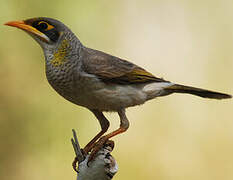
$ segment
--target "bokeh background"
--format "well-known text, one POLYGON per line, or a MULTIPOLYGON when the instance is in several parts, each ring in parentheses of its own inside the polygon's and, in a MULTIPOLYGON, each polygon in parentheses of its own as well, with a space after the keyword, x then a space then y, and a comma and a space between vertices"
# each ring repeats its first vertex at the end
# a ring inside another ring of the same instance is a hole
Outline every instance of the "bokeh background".
MULTIPOLYGON (((85 45, 129 60, 145 68, 157 76, 178 83, 200 87, 233 94, 233 0, 191 0, 187 1, 169 0, 119 0, 115 1, 103 0, 94 1, 88 0, 42 0, 38 1, 24 0, 1 0, 0 13, 0 24, 13 20, 19 20, 33 17, 46 16, 59 19, 71 28, 78 36, 85 45)), ((1 25, 0 30, 0 156, 0 180, 6 180, 75 179, 76 177, 71 165, 74 155, 70 141, 72 128, 76 129, 83 147, 100 129, 97 121, 89 111, 68 102, 59 96, 48 84, 45 76, 43 54, 38 44, 31 39, 27 34, 17 29, 1 25)), ((188 95, 177 94, 147 102, 145 105, 128 109, 127 114, 132 125, 126 133, 114 138, 116 145, 113 155, 117 159, 119 171, 114 180, 132 179, 181 180, 233 180, 233 100, 208 100, 188 95)), ((119 125, 118 117, 113 113, 107 115, 111 122, 111 130, 116 129, 119 125)))

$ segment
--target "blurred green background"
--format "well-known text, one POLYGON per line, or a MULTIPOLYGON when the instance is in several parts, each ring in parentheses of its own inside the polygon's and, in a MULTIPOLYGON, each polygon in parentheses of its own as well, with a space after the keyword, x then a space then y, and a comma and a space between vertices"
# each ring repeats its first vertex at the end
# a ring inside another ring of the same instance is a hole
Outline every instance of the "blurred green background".
MULTIPOLYGON (((233 94, 233 1, 229 0, 191 0, 187 1, 169 0, 119 0, 115 1, 103 0, 94 1, 88 0, 42 0, 38 1, 24 0, 1 0, 0 19, 1 24, 11 20, 18 20, 41 16, 45 16, 59 19, 72 29, 86 46, 104 51, 129 60, 145 68, 157 76, 178 83, 200 87, 233 94)), ((0 25, 0 132, 0 180, 6 180, 75 179, 76 177, 71 165, 74 155, 70 140, 72 127, 77 130, 80 141, 83 147, 100 129, 98 122, 89 111, 68 102, 62 98, 49 86, 45 77, 43 53, 38 44, 25 33, 17 29, 0 25)), ((127 132, 114 138, 116 145, 113 154, 119 164, 119 171, 114 180, 130 179, 183 180, 233 180, 233 100, 220 101, 204 99, 188 95, 181 95, 177 94, 151 101, 142 106, 128 109, 127 114, 132 125, 127 132)), ((111 122, 111 130, 116 129, 119 124, 118 116, 114 114, 106 114, 111 122)))

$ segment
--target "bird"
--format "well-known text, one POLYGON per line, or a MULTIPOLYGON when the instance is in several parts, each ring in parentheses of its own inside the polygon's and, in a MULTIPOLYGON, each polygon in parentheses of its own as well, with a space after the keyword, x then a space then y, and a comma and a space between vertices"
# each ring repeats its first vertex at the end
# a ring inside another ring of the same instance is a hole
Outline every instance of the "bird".
POLYGON ((29 34, 41 47, 44 53, 45 61, 46 76, 49 83, 55 91, 67 100, 77 105, 82 106, 90 110, 99 122, 102 130, 84 147, 83 152, 87 154, 90 153, 90 161, 102 146, 111 138, 126 131, 129 127, 129 122, 125 110, 130 107, 143 104, 147 101, 154 99, 158 97, 165 96, 175 93, 183 93, 190 94, 205 98, 216 99, 224 99, 231 98, 231 95, 199 88, 177 84, 157 77, 143 68, 133 63, 101 51, 89 48, 82 44, 79 38, 64 24, 58 20, 46 17, 37 17, 19 21, 11 21, 4 24, 6 25, 18 28, 29 34), (117 112, 120 120, 120 127, 112 132, 105 135, 110 125, 108 120, 103 113, 106 112, 117 112))

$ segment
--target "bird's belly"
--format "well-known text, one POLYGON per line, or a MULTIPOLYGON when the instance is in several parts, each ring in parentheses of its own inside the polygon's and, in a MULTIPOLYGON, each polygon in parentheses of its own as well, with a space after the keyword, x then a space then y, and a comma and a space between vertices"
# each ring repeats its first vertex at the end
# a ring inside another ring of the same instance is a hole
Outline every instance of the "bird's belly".
MULTIPOLYGON (((147 101, 150 93, 150 89, 153 89, 153 94, 157 94, 154 88, 145 88, 147 84, 135 85, 121 85, 115 84, 105 83, 98 79, 92 76, 85 76, 75 75, 74 78, 67 79, 63 77, 61 78, 56 77, 56 82, 52 79, 47 77, 52 87, 62 96, 69 101, 81 106, 91 109, 97 109, 103 111, 117 111, 121 109, 133 106, 142 104, 147 101)), ((154 98, 157 95, 153 95, 154 98)), ((73 76, 68 76, 71 77, 73 76)))
POLYGON ((117 111, 123 108, 127 108, 128 107, 143 104, 146 100, 147 95, 140 90, 132 86, 122 85, 100 84, 98 88, 88 88, 79 89, 78 95, 77 93, 74 98, 76 99, 75 103, 79 105, 84 106, 90 109, 97 109, 103 111, 117 111))

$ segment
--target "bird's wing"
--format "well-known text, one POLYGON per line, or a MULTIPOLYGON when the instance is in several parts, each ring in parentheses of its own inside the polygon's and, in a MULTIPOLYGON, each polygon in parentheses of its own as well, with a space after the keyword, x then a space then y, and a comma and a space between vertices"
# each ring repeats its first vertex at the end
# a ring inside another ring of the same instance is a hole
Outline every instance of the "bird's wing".
POLYGON ((105 82, 120 84, 135 84, 139 83, 156 82, 168 82, 163 79, 155 77, 153 75, 142 68, 134 64, 127 61, 96 50, 85 48, 83 53, 83 68, 85 72, 96 75, 99 78, 105 82))

